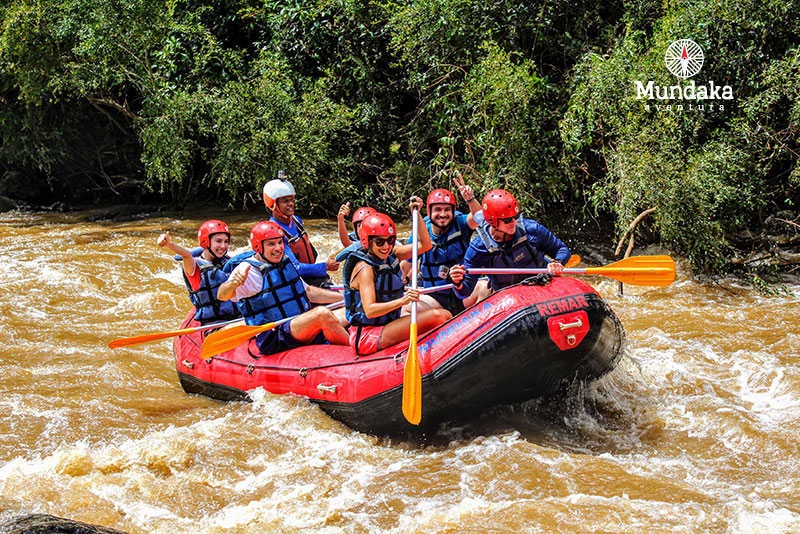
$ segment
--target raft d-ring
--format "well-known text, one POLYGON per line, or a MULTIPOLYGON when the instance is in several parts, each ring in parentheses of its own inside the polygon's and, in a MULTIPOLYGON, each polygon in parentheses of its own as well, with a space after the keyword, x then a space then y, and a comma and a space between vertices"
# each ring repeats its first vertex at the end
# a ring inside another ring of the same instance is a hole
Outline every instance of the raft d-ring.
POLYGON ((252 374, 253 373, 255 368, 254 367, 253 365, 248 365, 246 369, 246 370, 248 374, 252 374))
POLYGON ((334 394, 338 393, 337 392, 337 385, 330 385, 330 386, 322 384, 318 384, 317 389, 320 394, 322 394, 326 392, 334 394))
POLYGON ((570 346, 574 346, 576 342, 576 336, 574 335, 568 335, 566 338, 567 344, 570 346))
POLYGON ((194 367, 194 363, 184 359, 182 362, 182 364, 186 367, 190 369, 193 369, 194 367))

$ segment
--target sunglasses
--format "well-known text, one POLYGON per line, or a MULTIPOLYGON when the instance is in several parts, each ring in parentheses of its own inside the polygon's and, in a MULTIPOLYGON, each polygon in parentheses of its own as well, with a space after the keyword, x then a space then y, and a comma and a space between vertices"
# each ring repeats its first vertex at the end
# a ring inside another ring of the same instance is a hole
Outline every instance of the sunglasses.
POLYGON ((504 218, 497 218, 498 222, 501 222, 505 224, 511 224, 512 222, 513 221, 517 219, 517 217, 508 217, 504 218))
POLYGON ((370 237, 369 239, 377 245, 375 246, 381 247, 388 243, 389 245, 393 246, 396 241, 396 236, 391 236, 387 238, 377 237, 370 237))

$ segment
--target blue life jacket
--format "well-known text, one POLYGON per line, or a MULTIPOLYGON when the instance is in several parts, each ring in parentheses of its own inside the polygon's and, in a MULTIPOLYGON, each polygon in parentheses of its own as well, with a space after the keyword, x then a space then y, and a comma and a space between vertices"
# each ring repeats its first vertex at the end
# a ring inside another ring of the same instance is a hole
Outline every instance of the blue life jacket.
POLYGON ((241 263, 246 260, 253 257, 255 254, 255 252, 251 250, 247 250, 236 255, 229 259, 225 264, 223 268, 225 273, 228 275, 241 263))
POLYGON ((403 296, 404 286, 399 261, 392 253, 384 262, 367 253, 363 248, 352 253, 348 256, 344 269, 344 298, 346 310, 346 316, 351 325, 366 326, 383 326, 400 317, 401 310, 399 308, 381 316, 369 319, 364 312, 359 291, 350 287, 350 281, 356 264, 363 261, 373 269, 375 286, 376 302, 388 302, 403 296))
POLYGON ((357 241, 346 247, 336 255, 335 260, 340 263, 345 262, 352 253, 357 251, 362 250, 362 245, 357 241))
POLYGON ((348 236, 353 243, 353 244, 358 243, 359 243, 360 239, 358 235, 357 235, 355 231, 348 233, 348 236))
POLYGON ((424 221, 428 228, 432 242, 432 248, 420 256, 421 264, 420 270, 423 287, 432 287, 444 285, 448 283, 449 268, 462 262, 471 240, 471 232, 464 217, 461 222, 458 218, 464 214, 456 211, 452 222, 442 235, 437 236, 433 234, 430 218, 426 216, 424 221))
MULTIPOLYGON (((511 240, 499 243, 492 239, 488 232, 488 225, 485 223, 478 227, 476 232, 486 249, 490 257, 490 262, 483 267, 492 268, 541 268, 546 267, 548 262, 545 258, 544 253, 532 245, 524 226, 524 220, 520 219, 514 235, 511 240)), ((507 287, 523 281, 531 275, 527 274, 510 275, 491 275, 491 279, 499 283, 499 287, 507 287)))
POLYGON ((261 325, 298 315, 312 308, 306 293, 302 280, 293 263, 285 256, 278 264, 263 263, 250 256, 244 260, 262 273, 262 291, 252 296, 241 299, 237 303, 240 311, 248 325, 261 325))
POLYGON ((192 249, 192 255, 200 272, 200 283, 197 290, 193 290, 190 283, 183 270, 182 271, 191 302, 196 307, 195 319, 202 324, 206 324, 219 321, 224 321, 240 317, 239 311, 234 303, 230 301, 221 301, 217 299, 218 287, 227 280, 228 275, 223 271, 223 267, 229 258, 226 256, 218 261, 212 262, 201 258, 202 248, 192 249))

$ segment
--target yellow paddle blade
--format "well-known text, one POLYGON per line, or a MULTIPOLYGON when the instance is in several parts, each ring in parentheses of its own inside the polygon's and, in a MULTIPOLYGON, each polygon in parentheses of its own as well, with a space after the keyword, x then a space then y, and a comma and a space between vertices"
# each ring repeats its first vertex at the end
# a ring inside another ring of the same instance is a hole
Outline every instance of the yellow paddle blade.
POLYGON ((602 267, 591 267, 585 269, 585 273, 605 276, 630 285, 655 286, 669 286, 675 279, 676 273, 675 264, 671 257, 665 256, 633 256, 602 267))
POLYGON ((207 359, 227 351, 235 348, 260 333, 276 327, 278 323, 272 322, 264 325, 258 325, 254 326, 246 325, 238 325, 227 329, 223 329, 213 333, 208 336, 203 343, 201 350, 201 357, 207 359))
POLYGON ((188 328, 184 329, 166 332, 147 334, 125 338, 116 339, 110 342, 108 346, 113 349, 133 345, 174 337, 194 332, 196 328, 188 328))
POLYGON ((418 358, 417 341, 417 324, 413 322, 410 326, 410 343, 407 357, 404 368, 402 410, 405 417, 409 422, 415 425, 419 424, 421 420, 421 372, 418 358))

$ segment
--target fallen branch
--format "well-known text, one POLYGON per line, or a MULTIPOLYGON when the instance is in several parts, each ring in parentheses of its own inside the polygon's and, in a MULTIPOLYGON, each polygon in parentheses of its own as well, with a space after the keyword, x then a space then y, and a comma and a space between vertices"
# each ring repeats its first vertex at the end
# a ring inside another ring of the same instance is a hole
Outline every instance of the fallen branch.
POLYGON ((630 238, 628 247, 624 256, 625 259, 629 257, 634 245, 634 229, 646 216, 655 211, 656 211, 657 207, 653 207, 644 211, 637 216, 630 225, 629 228, 621 238, 616 248, 615 255, 619 256, 624 242, 627 235, 630 234, 630 238))

